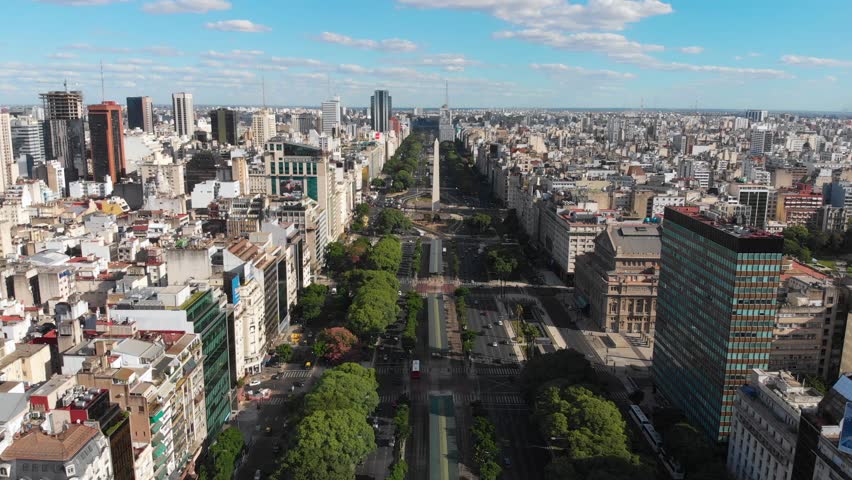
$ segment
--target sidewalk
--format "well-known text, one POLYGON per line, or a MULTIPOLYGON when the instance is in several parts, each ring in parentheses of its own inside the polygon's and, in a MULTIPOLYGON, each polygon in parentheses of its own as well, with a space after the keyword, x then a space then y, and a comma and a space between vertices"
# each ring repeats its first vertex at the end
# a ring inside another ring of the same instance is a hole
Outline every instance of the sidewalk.
MULTIPOLYGON (((508 294, 503 298, 503 302, 517 302, 522 301, 528 303, 531 301, 535 304, 538 310, 537 314, 541 320, 546 332, 555 346, 559 349, 563 349, 567 348, 567 343, 553 322, 546 310, 541 304, 538 298, 530 296, 514 294, 508 294)), ((501 316, 505 311, 505 307, 502 302, 498 302, 498 307, 501 311, 501 316)))

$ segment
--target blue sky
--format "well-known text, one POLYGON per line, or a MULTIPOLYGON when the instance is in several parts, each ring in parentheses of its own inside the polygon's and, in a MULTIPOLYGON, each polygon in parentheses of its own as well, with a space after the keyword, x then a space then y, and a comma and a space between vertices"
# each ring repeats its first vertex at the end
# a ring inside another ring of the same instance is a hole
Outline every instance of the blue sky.
POLYGON ((670 0, 286 0, 6 0, 0 48, 0 105, 37 103, 38 92, 61 88, 66 77, 70 88, 83 89, 88 104, 101 101, 99 66, 103 61, 106 97, 123 103, 126 96, 150 95, 156 103, 167 103, 175 90, 193 92, 197 104, 261 104, 261 78, 265 82, 267 103, 275 105, 317 105, 330 93, 340 95, 346 106, 366 106, 372 89, 389 88, 396 106, 437 106, 443 102, 445 80, 449 82, 451 107, 613 107, 708 108, 749 108, 852 111, 852 34, 847 24, 852 15, 852 2, 841 0, 803 2, 799 0, 670 0))

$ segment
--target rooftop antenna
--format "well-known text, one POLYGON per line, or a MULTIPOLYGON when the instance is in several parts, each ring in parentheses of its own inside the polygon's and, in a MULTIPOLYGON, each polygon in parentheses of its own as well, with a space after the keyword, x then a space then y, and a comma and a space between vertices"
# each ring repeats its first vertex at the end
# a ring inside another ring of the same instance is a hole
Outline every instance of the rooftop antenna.
POLYGON ((65 92, 67 93, 68 91, 67 82, 67 78, 65 78, 63 82, 65 92))
POLYGON ((444 106, 448 108, 448 80, 445 80, 445 102, 444 106))
POLYGON ((102 102, 105 101, 104 77, 103 72, 103 63, 101 58, 100 65, 100 72, 101 84, 102 102))

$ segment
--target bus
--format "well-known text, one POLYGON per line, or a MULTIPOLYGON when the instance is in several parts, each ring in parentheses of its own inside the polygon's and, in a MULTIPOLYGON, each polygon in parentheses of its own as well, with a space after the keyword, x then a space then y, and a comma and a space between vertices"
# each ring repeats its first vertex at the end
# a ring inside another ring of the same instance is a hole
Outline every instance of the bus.
POLYGON ((420 369, 420 361, 418 360, 413 360, 411 370, 411 374, 410 374, 412 379, 419 379, 421 374, 420 369))

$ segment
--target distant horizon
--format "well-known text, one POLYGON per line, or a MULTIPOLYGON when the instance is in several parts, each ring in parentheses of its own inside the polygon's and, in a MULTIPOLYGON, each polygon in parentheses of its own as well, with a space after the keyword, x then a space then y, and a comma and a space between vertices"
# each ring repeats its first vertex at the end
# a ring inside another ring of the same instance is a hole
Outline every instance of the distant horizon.
POLYGON ((399 105, 443 105, 448 82, 449 105, 490 105, 494 108, 540 108, 608 110, 637 108, 640 104, 664 110, 694 110, 693 105, 735 105, 739 111, 758 105, 769 111, 852 112, 852 51, 852 33, 847 24, 852 15, 852 1, 822 0, 817 8, 805 2, 788 2, 772 11, 772 29, 755 28, 754 19, 765 18, 767 8, 757 2, 659 0, 372 0, 368 5, 329 0, 318 10, 315 2, 292 0, 284 10, 276 2, 239 2, 225 0, 29 0, 8 7, 15 20, 6 23, 6 41, 0 43, 0 104, 27 104, 37 101, 40 91, 61 89, 64 81, 91 99, 102 99, 101 71, 105 98, 124 98, 142 92, 155 92, 154 100, 167 104, 171 91, 190 91, 200 105, 285 105, 316 104, 335 94, 365 105, 374 89, 388 89, 399 105), (39 35, 31 35, 32 25, 39 25, 39 35), (27 38, 23 44, 10 39, 27 38))

